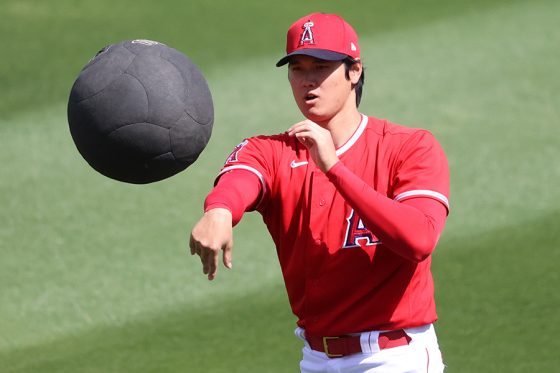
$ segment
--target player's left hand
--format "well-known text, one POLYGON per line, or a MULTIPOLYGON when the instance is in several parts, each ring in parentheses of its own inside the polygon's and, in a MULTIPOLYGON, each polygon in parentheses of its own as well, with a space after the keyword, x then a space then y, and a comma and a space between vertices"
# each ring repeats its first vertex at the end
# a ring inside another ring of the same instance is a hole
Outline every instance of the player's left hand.
POLYGON ((313 160, 321 170, 325 173, 339 161, 331 134, 328 130, 322 127, 310 120, 306 119, 291 126, 286 133, 291 136, 295 136, 303 145, 307 147, 313 160))

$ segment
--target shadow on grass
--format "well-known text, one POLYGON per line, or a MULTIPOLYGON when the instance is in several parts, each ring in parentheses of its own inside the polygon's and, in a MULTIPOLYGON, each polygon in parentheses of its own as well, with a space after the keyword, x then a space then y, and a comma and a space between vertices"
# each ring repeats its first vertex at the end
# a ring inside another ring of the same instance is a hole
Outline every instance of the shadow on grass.
POLYGON ((290 311, 284 288, 279 285, 241 298, 231 299, 215 304, 214 308, 194 310, 187 308, 159 315, 153 319, 134 321, 124 326, 112 327, 101 327, 46 344, 0 354, 1 372, 219 372, 282 372, 297 371, 300 355, 301 345, 293 334, 295 320, 290 311))
MULTIPOLYGON (((486 233, 467 239, 443 241, 434 260, 434 272, 440 320, 437 328, 446 363, 452 372, 553 372, 560 362, 557 353, 560 346, 556 336, 559 332, 560 319, 558 315, 560 296, 556 289, 559 282, 560 236, 558 229, 560 210, 536 220, 486 233)), ((288 372, 297 371, 301 345, 292 333, 295 319, 291 314, 283 286, 279 284, 245 296, 227 299, 210 308, 188 307, 159 315, 150 319, 133 321, 123 326, 101 327, 56 340, 51 343, 0 353, 1 372, 288 372)))
POLYGON ((558 351, 560 345, 557 336, 560 332, 560 294, 557 289, 560 282, 560 231, 558 227, 560 220, 560 211, 556 211, 538 219, 466 239, 444 242, 440 246, 433 265, 436 284, 436 296, 440 320, 437 324, 443 354, 450 371, 458 372, 555 372, 560 362, 558 351))

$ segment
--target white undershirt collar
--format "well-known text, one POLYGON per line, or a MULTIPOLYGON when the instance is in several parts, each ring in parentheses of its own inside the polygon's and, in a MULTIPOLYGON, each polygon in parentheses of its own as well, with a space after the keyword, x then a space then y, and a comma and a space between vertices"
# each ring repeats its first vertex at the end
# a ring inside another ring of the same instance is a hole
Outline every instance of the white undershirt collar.
POLYGON ((350 149, 353 145, 359 138, 364 131, 366 127, 368 122, 368 118, 366 115, 362 114, 361 113, 362 119, 358 127, 354 133, 344 145, 336 150, 336 155, 339 156, 346 152, 349 148, 350 149))

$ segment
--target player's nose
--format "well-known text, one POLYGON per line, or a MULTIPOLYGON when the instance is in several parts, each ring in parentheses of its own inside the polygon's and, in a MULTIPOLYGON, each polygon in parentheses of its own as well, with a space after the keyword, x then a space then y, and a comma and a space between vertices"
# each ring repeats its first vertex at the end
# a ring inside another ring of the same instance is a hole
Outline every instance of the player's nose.
POLYGON ((302 86, 306 88, 313 87, 315 87, 317 84, 317 80, 314 74, 308 72, 304 74, 303 75, 301 81, 302 86))

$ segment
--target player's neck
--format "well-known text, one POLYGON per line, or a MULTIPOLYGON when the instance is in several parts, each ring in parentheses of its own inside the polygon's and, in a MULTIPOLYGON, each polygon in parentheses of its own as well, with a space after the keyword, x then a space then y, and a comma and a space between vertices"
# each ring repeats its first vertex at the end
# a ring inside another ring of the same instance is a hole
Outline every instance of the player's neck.
POLYGON ((339 112, 329 120, 319 124, 330 131, 335 147, 338 148, 344 145, 350 138, 354 134, 360 123, 362 118, 357 108, 355 106, 351 109, 339 112))

